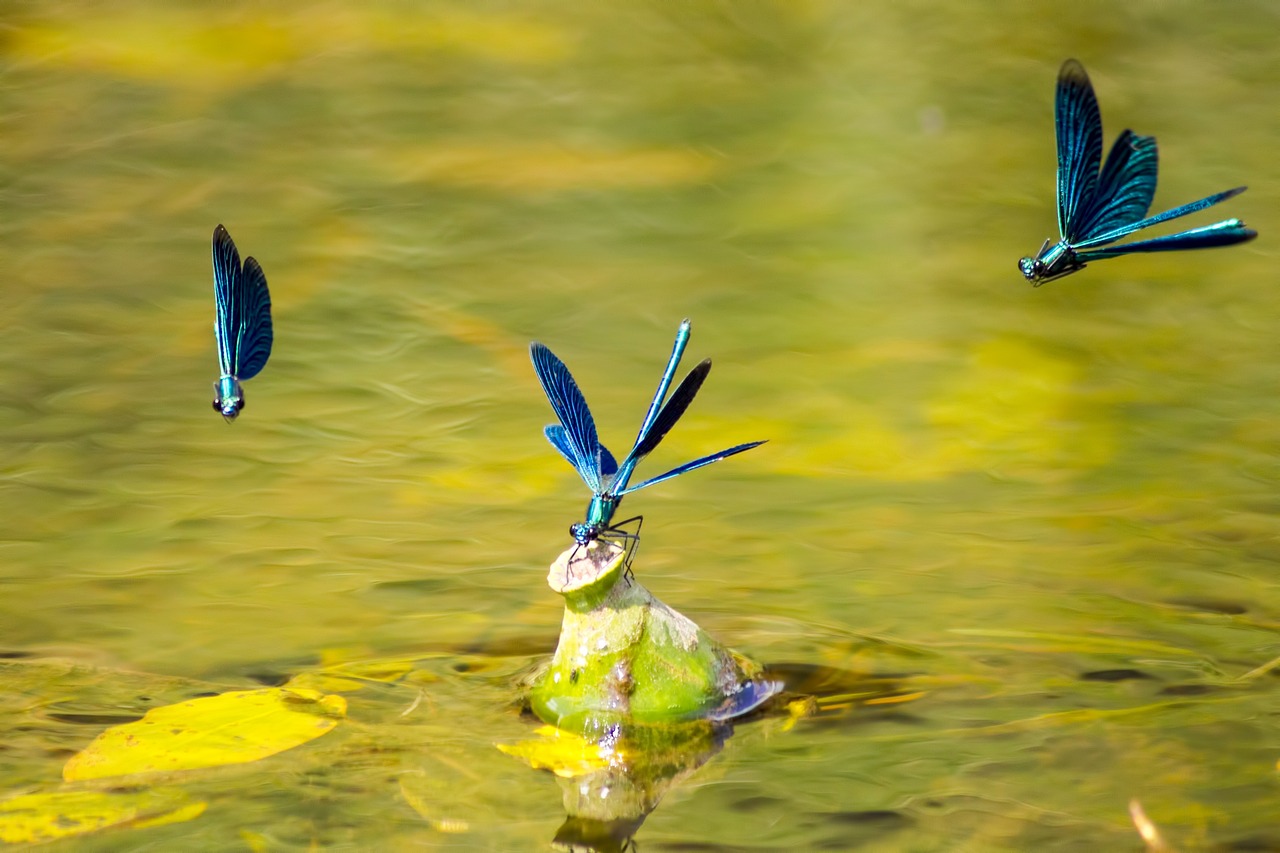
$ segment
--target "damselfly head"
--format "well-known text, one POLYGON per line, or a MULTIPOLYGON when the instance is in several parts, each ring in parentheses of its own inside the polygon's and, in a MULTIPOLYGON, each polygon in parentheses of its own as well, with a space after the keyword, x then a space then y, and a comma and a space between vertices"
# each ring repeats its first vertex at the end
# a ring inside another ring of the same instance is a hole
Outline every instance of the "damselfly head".
POLYGON ((1048 251, 1052 242, 1050 238, 1046 239, 1035 257, 1024 257, 1019 260, 1018 265, 1020 270, 1026 279, 1034 285, 1039 286, 1048 273, 1048 266, 1043 259, 1048 251))
POLYGON ((234 399, 226 401, 219 407, 222 415, 228 423, 233 422, 244 407, 244 400, 239 398, 234 399))
POLYGON ((215 396, 212 402, 212 408, 221 414, 228 423, 233 422, 245 405, 244 399, 237 386, 236 393, 224 395, 219 385, 215 382, 215 396))

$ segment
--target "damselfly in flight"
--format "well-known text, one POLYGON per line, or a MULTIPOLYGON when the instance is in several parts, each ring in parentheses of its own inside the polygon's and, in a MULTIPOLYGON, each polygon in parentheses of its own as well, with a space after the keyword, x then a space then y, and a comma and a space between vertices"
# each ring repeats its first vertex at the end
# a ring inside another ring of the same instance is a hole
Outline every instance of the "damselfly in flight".
POLYGON ((257 375, 269 359, 273 340, 270 299, 265 274, 257 261, 252 256, 245 259, 243 266, 233 240, 221 224, 213 232, 212 249, 216 311, 214 328, 221 375, 214 385, 215 395, 213 406, 229 423, 235 419, 245 404, 241 382, 257 375))
POLYGON ((686 318, 679 327, 673 349, 656 392, 645 416, 633 447, 620 465, 599 440, 595 424, 583 394, 564 363, 542 344, 533 342, 530 352, 535 371, 559 421, 544 428, 544 432, 549 441, 572 465, 593 493, 584 521, 571 525, 570 534, 580 547, 597 540, 621 540, 630 545, 625 566, 629 569, 642 520, 639 516, 614 524, 612 519, 623 496, 758 446, 764 441, 741 444, 681 465, 665 473, 634 485, 628 485, 635 466, 655 448, 685 412, 709 373, 711 362, 708 358, 693 368, 667 400, 666 395, 690 337, 690 322, 686 318), (636 533, 630 533, 623 527, 632 522, 638 523, 636 533))
POLYGON ((1098 104, 1088 76, 1079 62, 1069 58, 1060 69, 1056 91, 1057 190, 1059 241, 1051 246, 1047 239, 1037 255, 1019 260, 1020 271, 1035 286, 1074 273, 1091 261, 1140 252, 1156 252, 1226 246, 1251 240, 1258 235, 1236 218, 1166 236, 1106 248, 1102 248, 1136 231, 1207 208, 1245 191, 1242 185, 1146 218, 1157 184, 1158 155, 1155 137, 1138 135, 1127 129, 1120 134, 1099 173, 1102 151, 1102 124, 1098 104))

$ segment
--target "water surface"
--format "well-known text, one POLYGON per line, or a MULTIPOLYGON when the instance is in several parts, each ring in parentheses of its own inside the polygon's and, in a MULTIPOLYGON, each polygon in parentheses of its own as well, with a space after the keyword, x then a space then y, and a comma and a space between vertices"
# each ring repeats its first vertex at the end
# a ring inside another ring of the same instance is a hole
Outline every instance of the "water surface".
POLYGON ((847 5, 815 2, 759 4, 390 4, 362 12, 339 5, 8 4, 0 28, 1 371, 0 648, 42 674, 0 688, 0 791, 55 784, 67 755, 145 703, 281 680, 332 662, 415 659, 414 679, 352 694, 349 726, 243 774, 192 783, 214 806, 191 823, 96 838, 102 849, 290 847, 539 849, 563 820, 557 786, 492 748, 532 731, 514 710, 513 679, 554 645, 561 604, 542 579, 589 495, 539 433, 552 416, 527 363, 528 341, 541 339, 572 367, 614 451, 631 441, 681 318, 694 320, 690 360, 716 360, 700 399, 639 476, 737 442, 769 438, 765 447, 626 499, 647 521, 638 570, 650 590, 756 659, 905 679, 925 694, 911 703, 742 726, 722 752, 670 793, 636 836, 643 849, 1140 850, 1126 807, 1134 797, 1180 849, 1280 847, 1271 815, 1277 759, 1273 673, 1250 673, 1280 654, 1275 593, 1280 428, 1275 351, 1280 324, 1273 249, 1280 181, 1273 5, 1098 4, 1070 12, 1055 3, 847 5), (1033 291, 1015 265, 1054 231, 1052 95, 1057 67, 1073 55, 1092 73, 1109 143, 1124 126, 1160 138, 1159 210, 1243 183, 1251 190, 1210 213, 1243 218, 1263 236, 1236 249, 1110 260, 1033 291), (276 349, 232 427, 209 410, 216 373, 208 237, 220 221, 267 272, 275 307, 276 349), (465 816, 466 832, 443 831, 410 802, 465 816))

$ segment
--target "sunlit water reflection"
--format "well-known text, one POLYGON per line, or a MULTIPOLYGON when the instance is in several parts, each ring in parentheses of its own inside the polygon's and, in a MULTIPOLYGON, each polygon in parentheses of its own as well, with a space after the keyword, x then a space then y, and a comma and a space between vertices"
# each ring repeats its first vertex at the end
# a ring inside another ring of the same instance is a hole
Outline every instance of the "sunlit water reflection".
MULTIPOLYGON (((727 643, 761 660, 909 680, 926 694, 910 703, 742 725, 720 753, 667 795, 638 835, 645 849, 721 844, 723 849, 1138 849, 1126 805, 1135 797, 1176 846, 1280 847, 1268 814, 1276 774, 1271 671, 1251 672, 1276 656, 1277 420, 1272 249, 1278 182, 1273 7, 1100 6, 1074 20, 1048 2, 1000 7, 656 4, 621 10, 493 4, 387 10, 59 6, 9 8, 0 40, 0 220, 3 462, 0 646, 27 667, 0 687, 0 783, 7 792, 56 783, 66 757, 140 702, 279 681, 336 662, 394 657, 417 661, 414 678, 352 693, 348 725, 259 769, 190 783, 216 806, 192 823, 134 831, 138 846, 425 846, 507 850, 544 846, 564 819, 557 787, 492 747, 529 736, 512 684, 555 640, 561 604, 542 579, 589 496, 539 433, 551 416, 526 359, 529 340, 543 340, 571 365, 613 450, 631 440, 681 317, 694 319, 689 359, 715 358, 713 377, 650 464, 673 464, 735 442, 769 438, 764 448, 627 498, 645 517, 644 584, 727 643), (1099 93, 1108 143, 1125 126, 1161 139, 1159 209, 1245 182, 1251 190, 1227 205, 1263 236, 1238 249, 1110 260, 1033 291, 1015 265, 1054 231, 1052 93, 1064 57, 1083 60, 1099 93), (208 409, 215 373, 208 238, 219 221, 265 266, 275 305, 276 349, 231 428, 208 409)), ((120 834, 79 841, 80 849, 118 849, 120 834)))

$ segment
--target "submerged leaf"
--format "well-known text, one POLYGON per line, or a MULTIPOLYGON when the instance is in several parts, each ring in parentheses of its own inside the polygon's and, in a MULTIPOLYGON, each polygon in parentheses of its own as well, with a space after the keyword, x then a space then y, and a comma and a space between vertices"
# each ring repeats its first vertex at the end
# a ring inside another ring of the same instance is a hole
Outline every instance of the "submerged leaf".
POLYGON ((177 771, 255 761, 312 740, 332 730, 347 711, 344 698, 303 689, 267 688, 258 690, 230 692, 153 709, 140 720, 106 730, 65 765, 63 775, 67 781, 91 779, 139 773, 177 771))
POLYGON ((58 791, 22 795, 0 803, 0 843, 39 843, 114 827, 128 826, 135 828, 180 822, 195 818, 205 810, 206 802, 194 801, 184 792, 172 789, 146 789, 126 792, 80 791, 58 791))
POLYGON ((611 764, 614 757, 613 751, 610 747, 562 730, 550 725, 542 725, 536 732, 539 738, 510 745, 496 744, 497 748, 507 754, 524 761, 533 768, 550 770, 559 777, 570 778, 594 772, 611 764))
POLYGON ((304 672, 292 678, 286 686, 292 690, 307 690, 335 692, 353 692, 361 689, 368 683, 395 683, 414 670, 414 661, 399 659, 386 659, 340 663, 317 670, 304 672))

